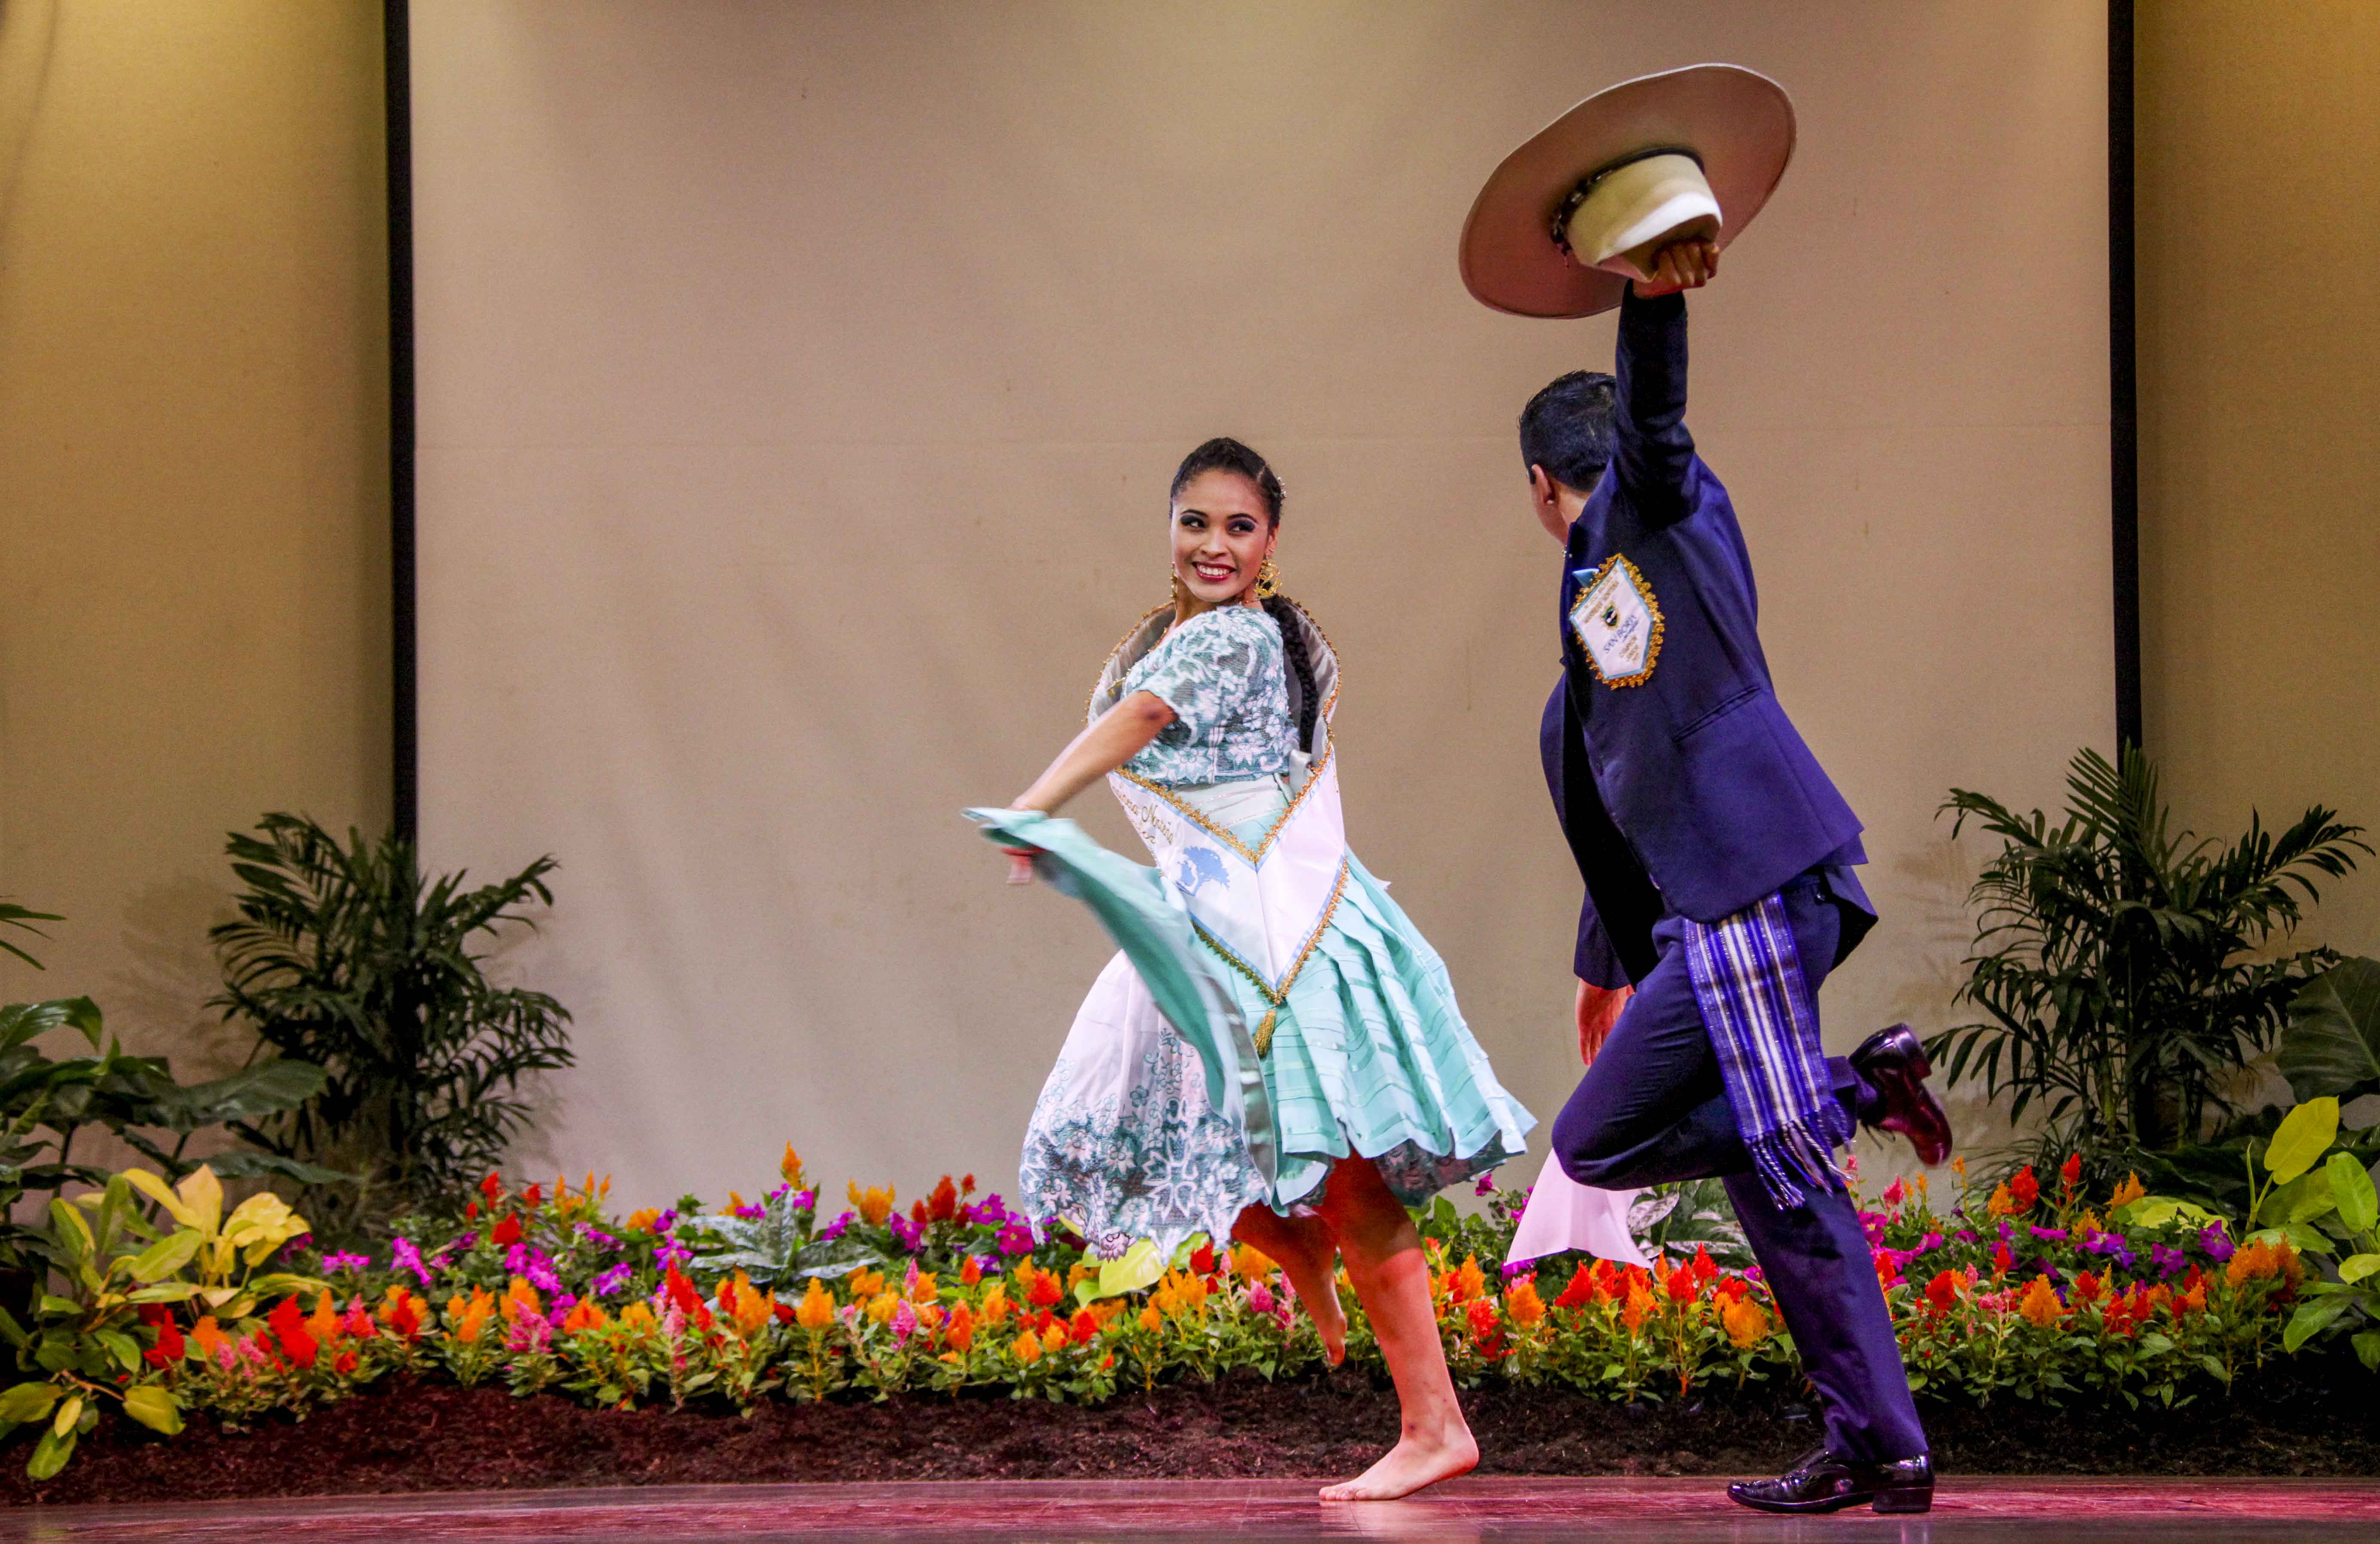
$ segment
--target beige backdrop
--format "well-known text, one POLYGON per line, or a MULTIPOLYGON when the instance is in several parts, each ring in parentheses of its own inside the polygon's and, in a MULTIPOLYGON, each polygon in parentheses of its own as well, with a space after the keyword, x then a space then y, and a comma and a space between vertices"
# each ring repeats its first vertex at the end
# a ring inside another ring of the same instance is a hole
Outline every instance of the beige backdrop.
MULTIPOLYGON (((1271 455, 1290 486, 1281 561, 1348 662, 1341 716, 1352 839, 1446 954, 1468 1014, 1514 1092, 1548 1118, 1575 1077, 1566 961, 1579 888, 1536 766, 1536 718, 1554 671, 1556 552, 1526 513, 1511 424, 1530 391, 1567 367, 1609 365, 1609 322, 1547 325, 1490 314, 1461 291, 1451 248, 1471 194, 1500 154, 1590 89, 1647 70, 1720 56, 1773 72, 1800 104, 1802 149, 1779 196, 1694 309, 1694 428, 1745 513, 1781 695, 1865 821, 1884 926, 1828 994, 1837 1045, 1898 1016, 1937 1028, 1966 938, 1960 865, 1933 811, 1953 782, 2038 801, 2074 746, 2110 736, 2103 22, 2095 6, 1313 5, 674 6, 429 0, 414 7, 421 439, 423 829, 432 861, 489 871, 558 853, 560 904, 516 966, 575 1007, 580 1055, 537 1158, 613 1172, 631 1200, 761 1185, 788 1138, 822 1170, 919 1184, 963 1167, 1004 1183, 1037 1087, 1106 947, 1087 913, 1044 890, 1014 892, 957 808, 1007 800, 1072 731, 1104 650, 1162 590, 1164 478, 1192 442, 1230 431, 1271 455)), ((1096 793, 1077 812, 1119 845, 1124 827, 1096 793)))

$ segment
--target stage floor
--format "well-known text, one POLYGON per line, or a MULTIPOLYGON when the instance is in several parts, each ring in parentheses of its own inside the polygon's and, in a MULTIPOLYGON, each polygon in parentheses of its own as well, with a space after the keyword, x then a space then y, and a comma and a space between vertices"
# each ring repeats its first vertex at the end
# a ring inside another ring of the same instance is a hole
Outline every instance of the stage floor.
POLYGON ((2263 1540, 2380 1544, 2380 1481, 1962 1478, 1946 1480, 1930 1516, 1882 1518, 1864 1509, 1824 1517, 1769 1517, 1733 1507, 1711 1481, 1485 1478, 1458 1481, 1411 1502, 1321 1506, 1304 1481, 1035 1482, 657 1488, 419 1495, 109 1507, 21 1508, 0 1516, 0 1539, 84 1543, 272 1539, 276 1544, 569 1540, 654 1544, 699 1539, 1201 1540, 1299 1539, 1760 1540, 1868 1539, 1925 1544, 2058 1539, 2058 1544, 2263 1540))

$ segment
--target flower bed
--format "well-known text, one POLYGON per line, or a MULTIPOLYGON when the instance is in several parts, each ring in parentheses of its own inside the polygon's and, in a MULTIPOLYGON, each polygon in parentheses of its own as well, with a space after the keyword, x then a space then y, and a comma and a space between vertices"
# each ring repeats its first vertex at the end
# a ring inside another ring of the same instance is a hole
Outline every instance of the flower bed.
MULTIPOLYGON (((492 1174, 462 1218, 411 1225, 382 1257, 305 1250, 298 1220, 266 1195, 224 1218, 203 1170, 176 1190, 139 1174, 59 1221, 84 1283, 78 1298, 44 1297, 32 1331, 8 1324, 30 1379, 0 1394, 0 1417, 42 1431, 28 1467, 39 1478, 63 1466, 106 1401, 164 1432, 196 1410, 230 1428, 342 1401, 394 1375, 566 1396, 594 1407, 755 1411, 769 1402, 974 1393, 1082 1404, 1240 1376, 1276 1381, 1319 1370, 1322 1347, 1282 1274, 1255 1249, 1200 1246, 1173 1260, 1093 1261, 1062 1227, 1032 1228, 971 1180, 947 1178, 904 1211, 891 1188, 848 1188, 849 1206, 829 1216, 789 1147, 779 1185, 759 1200, 613 1215, 603 1180, 509 1188, 492 1174), (143 1224, 129 1188, 155 1197, 168 1226, 143 1224), (289 1272, 252 1277, 285 1241, 298 1246, 289 1272)), ((2291 1328, 2323 1287, 2287 1228, 2251 1233, 2129 1186, 2095 1204, 2077 1193, 2073 1164, 2046 1195, 2028 1169, 1984 1197, 1965 1188, 1938 1209, 1925 1182, 1893 1185, 1864 1217, 1914 1386, 1933 1399, 2180 1405, 2223 1388, 2305 1338, 2291 1328)), ((1438 1206, 1423 1217, 1442 1339, 1458 1381, 1640 1402, 1799 1392, 1793 1351, 1756 1269, 1724 1269, 1706 1246, 1643 1269, 1572 1260, 1519 1271, 1500 1266, 1519 1197, 1497 1194, 1479 1217, 1438 1206)), ((1358 1305, 1341 1284, 1357 1370, 1379 1361, 1358 1305)))

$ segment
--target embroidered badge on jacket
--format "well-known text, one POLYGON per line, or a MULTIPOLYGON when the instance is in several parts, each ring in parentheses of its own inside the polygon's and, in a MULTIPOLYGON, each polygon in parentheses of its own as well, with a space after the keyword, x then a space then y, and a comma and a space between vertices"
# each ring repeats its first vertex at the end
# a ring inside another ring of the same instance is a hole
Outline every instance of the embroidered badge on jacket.
POLYGON ((1651 678, 1663 640, 1664 621, 1653 591, 1634 564, 1617 553, 1599 570, 1582 570, 1576 573, 1582 586, 1570 613, 1572 629, 1598 680, 1612 688, 1638 686, 1651 678))

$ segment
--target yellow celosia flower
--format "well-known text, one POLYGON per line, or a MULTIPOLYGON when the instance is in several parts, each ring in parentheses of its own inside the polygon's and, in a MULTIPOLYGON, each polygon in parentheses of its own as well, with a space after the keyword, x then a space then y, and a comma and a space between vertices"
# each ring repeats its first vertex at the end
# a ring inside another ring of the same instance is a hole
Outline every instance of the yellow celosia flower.
POLYGON ((1719 1311, 1722 1324, 1731 1343, 1739 1348, 1749 1348, 1759 1344, 1768 1336, 1771 1327, 1768 1314, 1748 1297, 1728 1299, 1719 1311))
POLYGON ((866 1317, 870 1322, 880 1325, 889 1322, 896 1309, 900 1300, 896 1295, 884 1293, 869 1298, 864 1311, 866 1317))
POLYGON ((939 1289, 936 1273, 920 1272, 909 1293, 910 1299, 918 1306, 935 1303, 939 1298, 939 1289))
POLYGON ((1070 1294, 1083 1282, 1095 1273, 1094 1267, 1084 1260, 1078 1260, 1069 1268, 1065 1282, 1066 1289, 1070 1294))
POLYGON ((2108 1203, 2111 1209, 2124 1206, 2145 1196, 2146 1190, 2135 1173, 2128 1173, 2127 1178, 2116 1188, 2111 1196, 2108 1203))
POLYGON ((1062 1324, 1052 1323, 1043 1334, 1042 1339, 1045 1351, 1054 1354, 1063 1348, 1067 1341, 1067 1330, 1062 1324))
POLYGON ((819 1278, 812 1276, 802 1299, 795 1307, 795 1321, 803 1329, 813 1332, 823 1331, 834 1323, 835 1305, 831 1296, 825 1292, 819 1278))
POLYGON ((618 1321, 623 1328, 641 1332, 658 1330, 659 1322, 650 1305, 642 1300, 627 1306, 621 1310, 618 1321))
POLYGON ((871 1297, 883 1291, 886 1280, 880 1272, 864 1269, 852 1274, 849 1279, 851 1297, 855 1301, 871 1297))
POLYGON ((1137 1322, 1143 1330, 1152 1333, 1157 1333, 1162 1328, 1163 1317, 1159 1309, 1154 1306, 1144 1307, 1137 1318, 1137 1322))
POLYGON ((2019 1210, 2007 1185, 2003 1183, 1997 1186, 1987 1201, 1987 1215, 1994 1218, 2013 1214, 2019 1210))
POLYGON ((2031 1323, 2043 1328, 2054 1326, 2068 1311, 2046 1276, 2036 1275, 2027 1286, 2018 1305, 2019 1313, 2031 1323))
POLYGON ((1021 1364, 1029 1365, 1041 1357, 1044 1353, 1040 1339, 1028 1330, 1021 1333, 1011 1348, 1013 1357, 1021 1364))
POLYGON ((1524 1276, 1516 1282, 1505 1294, 1505 1310, 1514 1324, 1525 1327, 1536 1324, 1545 1318, 1545 1307, 1536 1288, 1533 1276, 1524 1276))
POLYGON ((855 1180, 847 1185, 847 1197, 863 1220, 871 1225, 882 1226, 889 1216, 897 1199, 894 1188, 891 1187, 861 1188, 855 1180))
POLYGON ((1259 1281, 1268 1278, 1279 1270, 1278 1263, 1252 1246, 1241 1244, 1232 1249, 1229 1257, 1232 1268, 1235 1273, 1250 1281, 1259 1281))

